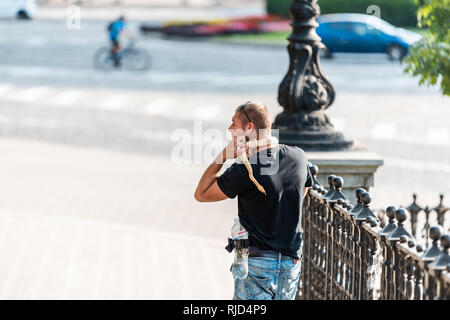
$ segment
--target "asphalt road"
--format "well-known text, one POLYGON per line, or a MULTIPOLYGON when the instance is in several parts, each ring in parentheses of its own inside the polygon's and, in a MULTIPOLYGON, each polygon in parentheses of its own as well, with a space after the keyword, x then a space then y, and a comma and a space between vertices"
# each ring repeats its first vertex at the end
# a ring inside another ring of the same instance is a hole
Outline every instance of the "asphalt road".
MULTIPOLYGON (((27 85, 110 87, 124 89, 133 89, 158 90, 179 92, 252 93, 275 93, 288 67, 288 55, 285 47, 221 44, 203 40, 185 39, 170 40, 156 35, 143 35, 138 32, 137 45, 147 50, 152 55, 152 69, 147 72, 95 72, 92 67, 92 57, 99 47, 107 44, 106 21, 82 21, 81 29, 69 29, 65 20, 48 20, 20 21, 0 20, 0 76, 2 81, 27 85)), ((417 81, 403 74, 403 66, 388 61, 386 55, 339 55, 337 59, 321 61, 323 69, 331 79, 339 92, 430 93, 427 88, 418 88, 417 81)), ((130 23, 131 29, 138 30, 140 22, 135 21, 130 23)))

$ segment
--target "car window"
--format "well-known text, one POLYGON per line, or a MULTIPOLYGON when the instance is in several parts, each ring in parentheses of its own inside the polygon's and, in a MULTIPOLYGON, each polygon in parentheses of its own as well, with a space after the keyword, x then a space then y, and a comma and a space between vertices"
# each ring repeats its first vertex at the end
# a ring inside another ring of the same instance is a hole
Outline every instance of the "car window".
POLYGON ((352 31, 352 27, 350 23, 342 22, 336 22, 332 23, 329 23, 329 28, 336 31, 352 31))
POLYGON ((380 19, 376 19, 373 24, 376 29, 383 33, 392 34, 394 34, 396 31, 396 27, 385 21, 380 19))
POLYGON ((369 34, 373 35, 378 36, 382 35, 382 32, 378 29, 374 27, 370 27, 369 25, 368 32, 369 34))
POLYGON ((363 36, 369 33, 369 30, 366 24, 360 23, 356 23, 352 25, 353 29, 353 32, 360 36, 363 36))

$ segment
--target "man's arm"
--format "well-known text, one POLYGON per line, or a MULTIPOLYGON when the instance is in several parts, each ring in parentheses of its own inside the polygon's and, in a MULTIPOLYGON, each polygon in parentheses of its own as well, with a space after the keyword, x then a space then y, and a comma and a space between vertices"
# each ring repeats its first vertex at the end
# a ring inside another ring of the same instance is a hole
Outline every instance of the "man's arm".
POLYGON ((200 202, 208 202, 219 201, 229 198, 223 192, 218 185, 217 180, 219 175, 218 173, 227 159, 232 159, 236 158, 239 154, 243 152, 247 152, 247 150, 245 149, 238 151, 236 147, 241 146, 242 142, 238 142, 237 137, 233 137, 233 138, 229 143, 210 165, 206 170, 202 176, 200 180, 196 190, 194 194, 195 199, 200 202))
POLYGON ((220 201, 228 198, 221 190, 218 186, 217 181, 218 173, 221 169, 226 159, 224 153, 224 149, 217 157, 209 166, 205 171, 200 180, 196 190, 194 194, 194 198, 200 202, 207 202, 220 201))

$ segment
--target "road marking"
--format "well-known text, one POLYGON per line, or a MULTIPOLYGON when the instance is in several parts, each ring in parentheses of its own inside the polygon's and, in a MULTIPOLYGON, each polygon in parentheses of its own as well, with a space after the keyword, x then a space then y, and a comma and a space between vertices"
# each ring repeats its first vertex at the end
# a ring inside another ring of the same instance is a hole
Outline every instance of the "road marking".
POLYGON ((191 115, 193 119, 204 120, 210 120, 217 116, 218 115, 220 110, 220 106, 215 104, 211 105, 202 105, 195 108, 191 115))
POLYGON ((24 90, 21 90, 20 94, 10 94, 9 100, 24 102, 31 102, 38 99, 48 92, 50 88, 46 87, 32 87, 24 90))
POLYGON ((79 101, 81 98, 82 92, 78 90, 66 90, 62 92, 53 100, 54 104, 63 106, 67 106, 72 104, 75 102, 79 101))
POLYGON ((158 115, 172 108, 175 104, 175 100, 171 99, 159 99, 149 103, 143 108, 143 112, 147 114, 156 115, 158 115))
POLYGON ((114 95, 101 100, 100 102, 97 106, 101 109, 106 110, 116 111, 119 110, 127 103, 128 99, 125 95, 114 95))

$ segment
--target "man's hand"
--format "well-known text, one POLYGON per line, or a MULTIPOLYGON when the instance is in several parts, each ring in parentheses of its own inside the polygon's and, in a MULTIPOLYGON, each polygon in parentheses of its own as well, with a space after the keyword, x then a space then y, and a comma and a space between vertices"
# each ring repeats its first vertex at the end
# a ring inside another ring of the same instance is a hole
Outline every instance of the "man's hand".
POLYGON ((227 199, 227 197, 218 186, 217 181, 218 173, 226 160, 235 158, 245 152, 247 153, 247 158, 250 154, 245 145, 246 139, 244 135, 239 136, 234 136, 221 153, 219 153, 215 160, 206 170, 201 178, 196 190, 194 196, 197 201, 204 202, 218 201, 227 199))
POLYGON ((224 161, 230 159, 234 159, 244 153, 246 153, 247 157, 249 156, 249 151, 245 144, 246 142, 246 138, 243 134, 239 136, 234 136, 228 144, 224 149, 222 153, 222 158, 224 161))

